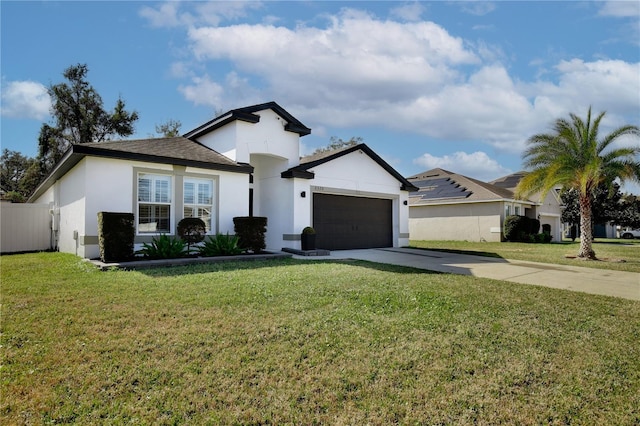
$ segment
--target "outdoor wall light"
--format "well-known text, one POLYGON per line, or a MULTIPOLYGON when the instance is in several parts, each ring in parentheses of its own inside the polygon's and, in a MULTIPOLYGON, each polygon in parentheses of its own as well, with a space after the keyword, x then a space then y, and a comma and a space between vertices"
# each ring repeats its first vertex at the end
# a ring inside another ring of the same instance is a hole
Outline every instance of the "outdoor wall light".
POLYGON ((305 198, 306 196, 306 191, 302 191, 300 194, 301 198, 305 198))

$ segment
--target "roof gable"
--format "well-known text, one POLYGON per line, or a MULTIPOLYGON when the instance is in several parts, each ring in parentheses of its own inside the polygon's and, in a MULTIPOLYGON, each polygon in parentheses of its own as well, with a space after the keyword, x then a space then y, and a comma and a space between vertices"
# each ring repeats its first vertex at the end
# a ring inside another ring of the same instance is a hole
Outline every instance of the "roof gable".
POLYGON ((365 144, 364 143, 343 149, 306 157, 303 157, 299 165, 282 172, 281 178, 294 178, 313 179, 316 175, 310 169, 357 151, 361 151, 367 155, 386 171, 401 183, 401 190, 413 191, 418 189, 400 174, 365 144))
POLYGON ((252 123, 258 123, 261 116, 255 113, 267 109, 272 110, 286 121, 287 123, 284 129, 291 132, 298 133, 301 137, 310 134, 311 130, 275 102, 269 102, 261 104, 235 109, 231 110, 188 132, 183 135, 185 138, 195 139, 201 136, 237 120, 252 123))

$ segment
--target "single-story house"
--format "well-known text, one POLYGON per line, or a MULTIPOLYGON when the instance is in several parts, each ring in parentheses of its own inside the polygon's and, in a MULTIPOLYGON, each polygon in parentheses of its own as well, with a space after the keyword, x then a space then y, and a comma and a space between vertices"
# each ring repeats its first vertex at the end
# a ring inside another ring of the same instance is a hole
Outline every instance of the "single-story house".
POLYGON ((135 217, 137 247, 161 234, 175 235, 178 222, 185 217, 200 217, 206 222, 208 233, 234 233, 233 218, 237 216, 265 216, 268 220, 266 239, 267 250, 301 249, 300 234, 303 228, 310 225, 316 228, 318 248, 333 249, 402 246, 409 243, 408 206, 409 191, 417 189, 364 143, 322 156, 301 158, 299 139, 312 131, 276 103, 270 102, 229 111, 179 137, 78 144, 71 146, 51 173, 36 190, 28 202, 50 205, 52 236, 57 249, 87 258, 99 257, 97 221, 98 211, 131 212, 135 217))
POLYGON ((542 225, 549 225, 554 240, 561 241, 560 202, 558 194, 552 191, 541 201, 537 195, 526 200, 516 199, 513 190, 523 175, 522 172, 503 177, 490 183, 484 182, 442 169, 437 168, 406 178, 419 189, 411 192, 409 199, 409 227, 411 240, 440 240, 485 241, 502 242, 504 218, 510 215, 520 215, 539 219, 542 225))

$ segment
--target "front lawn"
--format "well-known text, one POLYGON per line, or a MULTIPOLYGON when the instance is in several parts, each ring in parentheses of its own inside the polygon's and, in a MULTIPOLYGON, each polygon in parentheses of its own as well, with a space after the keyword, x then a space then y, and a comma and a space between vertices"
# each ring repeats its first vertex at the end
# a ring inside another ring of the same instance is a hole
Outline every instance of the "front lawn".
POLYGON ((205 424, 636 424, 640 421, 640 302, 503 282, 363 262, 283 260, 206 265, 139 271, 98 271, 73 255, 45 253, 1 257, 2 299, 2 350, 0 424, 78 423, 205 424))
POLYGON ((593 249, 600 260, 596 261, 583 260, 571 258, 579 252, 579 239, 574 242, 565 241, 561 243, 541 244, 502 242, 435 241, 425 241, 411 240, 410 247, 418 248, 448 251, 518 260, 604 269, 634 272, 640 272, 640 240, 598 239, 593 243, 593 249))

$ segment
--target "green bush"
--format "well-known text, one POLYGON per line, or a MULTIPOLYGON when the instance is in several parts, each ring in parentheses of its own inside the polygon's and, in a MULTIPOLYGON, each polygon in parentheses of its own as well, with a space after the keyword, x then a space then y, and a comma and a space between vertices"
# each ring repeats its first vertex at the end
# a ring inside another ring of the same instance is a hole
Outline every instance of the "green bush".
POLYGON ((204 243, 199 249, 199 254, 203 256, 220 256, 237 255, 243 252, 239 245, 239 238, 234 235, 231 236, 227 233, 226 235, 220 234, 213 236, 209 236, 204 243))
POLYGON ((162 234, 158 237, 153 237, 152 243, 144 243, 142 248, 138 253, 142 254, 145 257, 151 259, 164 259, 179 258, 185 256, 187 253, 187 244, 182 240, 178 238, 167 236, 166 234, 162 234))
POLYGON ((134 240, 135 236, 134 217, 133 213, 98 212, 98 234, 100 257, 103 262, 116 262, 130 260, 134 254, 134 240))
POLYGON ((525 224, 526 217, 514 215, 510 215, 505 218, 503 229, 504 233, 504 238, 508 241, 522 241, 526 238, 525 235, 529 233, 527 231, 527 227, 525 224))
POLYGON ((177 231, 178 235, 187 245, 187 251, 191 253, 191 244, 196 244, 203 241, 206 235, 206 224, 202 219, 194 217, 187 217, 189 218, 184 218, 178 222, 177 231))
POLYGON ((257 254, 266 248, 265 237, 267 222, 267 217, 251 217, 233 217, 234 226, 234 230, 239 239, 239 246, 244 249, 250 250, 257 254))
POLYGON ((525 216, 520 216, 512 215, 506 217, 503 228, 504 233, 504 237, 507 241, 516 242, 534 243, 549 242, 551 241, 551 236, 548 234, 539 234, 540 224, 540 220, 529 218, 525 216), (549 235, 548 237, 543 236, 545 235, 549 235))

